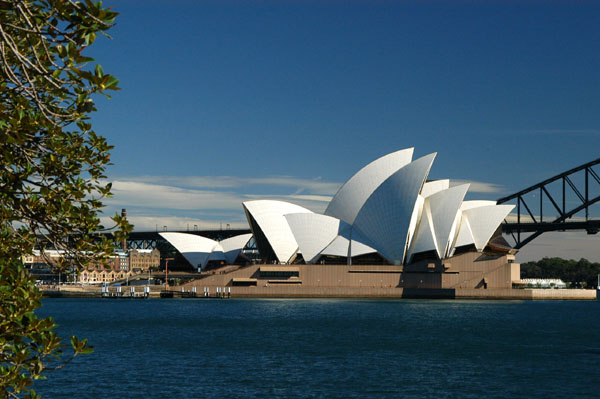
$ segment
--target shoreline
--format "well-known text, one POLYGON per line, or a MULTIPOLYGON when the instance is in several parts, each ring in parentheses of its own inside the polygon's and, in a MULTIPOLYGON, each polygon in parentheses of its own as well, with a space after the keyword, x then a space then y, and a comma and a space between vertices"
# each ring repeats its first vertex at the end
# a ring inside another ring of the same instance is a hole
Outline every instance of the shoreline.
MULTIPOLYGON (((168 291, 176 298, 205 299, 240 298, 294 298, 383 299, 430 299, 487 300, 597 300, 597 290, 593 289, 467 289, 390 288, 354 287, 231 287, 205 286, 201 292, 194 292, 183 286, 174 286, 168 291)), ((149 294, 144 296, 144 286, 109 287, 109 292, 103 293, 100 286, 62 286, 58 289, 51 289, 41 290, 44 298, 92 298, 135 299, 160 298, 163 286, 149 286, 149 294), (122 288, 122 292, 117 292, 117 288, 122 288), (134 287, 135 291, 130 291, 134 287)))

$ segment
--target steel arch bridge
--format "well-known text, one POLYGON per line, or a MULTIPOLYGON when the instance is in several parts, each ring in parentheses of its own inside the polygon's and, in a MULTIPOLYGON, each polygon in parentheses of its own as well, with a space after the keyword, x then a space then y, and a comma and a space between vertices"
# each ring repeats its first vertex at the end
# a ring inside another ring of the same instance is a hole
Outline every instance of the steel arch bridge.
POLYGON ((600 219, 594 219, 591 214, 591 206, 600 201, 600 176, 594 169, 600 163, 600 158, 557 175, 516 193, 496 200, 498 204, 516 201, 516 215, 512 214, 504 222, 502 226, 502 232, 511 235, 514 240, 516 250, 521 248, 545 232, 554 231, 585 230, 589 234, 596 234, 600 229, 600 219))

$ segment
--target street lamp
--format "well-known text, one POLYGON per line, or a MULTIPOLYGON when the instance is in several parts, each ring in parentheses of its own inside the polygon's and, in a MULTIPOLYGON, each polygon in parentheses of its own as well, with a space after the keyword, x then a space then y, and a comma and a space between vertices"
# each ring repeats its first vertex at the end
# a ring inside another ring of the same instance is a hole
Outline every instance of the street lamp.
POLYGON ((165 291, 167 291, 168 287, 168 263, 170 260, 174 260, 174 258, 165 258, 165 291))

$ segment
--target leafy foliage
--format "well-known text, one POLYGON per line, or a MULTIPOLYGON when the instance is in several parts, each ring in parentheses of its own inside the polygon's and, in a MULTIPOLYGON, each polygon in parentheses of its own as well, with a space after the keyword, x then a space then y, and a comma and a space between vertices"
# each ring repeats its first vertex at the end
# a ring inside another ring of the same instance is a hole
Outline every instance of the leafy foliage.
POLYGON ((556 278, 561 279, 565 282, 570 283, 570 286, 575 287, 589 288, 597 286, 598 276, 600 273, 600 263, 593 263, 583 258, 578 261, 574 260, 567 260, 560 258, 547 258, 547 257, 535 262, 529 262, 521 264, 521 278, 556 278))
MULTIPOLYGON (((59 337, 54 333, 55 323, 51 318, 39 319, 34 312, 40 305, 41 292, 31 289, 31 282, 29 274, 22 266, 21 262, 17 260, 11 263, 3 263, 0 267, 0 301, 2 305, 0 309, 0 346, 2 350, 0 372, 2 379, 2 388, 6 390, 8 394, 16 398, 20 391, 27 392, 30 397, 36 397, 31 388, 34 379, 40 379, 44 370, 63 367, 66 363, 61 361, 60 357, 63 353, 63 346, 59 337)), ((82 353, 90 353, 92 348, 88 346, 86 340, 80 341, 75 337, 71 337, 73 354, 69 361, 76 355, 82 353)))
MULTIPOLYGON (((111 184, 105 182, 105 169, 110 163, 109 151, 112 147, 92 130, 88 115, 96 109, 91 96, 118 89, 118 79, 104 72, 100 65, 91 66, 93 59, 84 55, 84 50, 113 25, 117 13, 89 0, 83 2, 68 0, 0 0, 0 182, 0 387, 9 397, 36 396, 31 388, 32 380, 41 378, 44 371, 60 358, 64 346, 53 331, 55 325, 52 319, 38 319, 33 311, 41 305, 40 294, 22 264, 22 257, 48 245, 65 252, 60 268, 73 264, 81 266, 93 261, 101 261, 114 251, 114 244, 107 239, 94 239, 95 233, 103 229, 98 215, 103 206, 102 199, 110 195, 111 184)), ((116 240, 122 240, 131 227, 124 218, 114 215, 116 240)), ((90 351, 85 342, 72 338, 73 355, 90 351)))

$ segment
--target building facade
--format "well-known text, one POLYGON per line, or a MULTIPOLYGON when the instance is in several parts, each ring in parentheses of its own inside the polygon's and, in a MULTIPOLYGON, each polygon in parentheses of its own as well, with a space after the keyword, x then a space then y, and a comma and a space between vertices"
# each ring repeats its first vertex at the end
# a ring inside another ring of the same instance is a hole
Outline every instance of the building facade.
POLYGON ((36 278, 43 282, 76 282, 84 284, 103 284, 126 279, 158 269, 160 265, 160 252, 156 249, 133 249, 129 250, 116 252, 103 263, 92 262, 80 270, 75 267, 70 267, 59 273, 57 267, 61 259, 64 259, 65 255, 63 251, 46 250, 43 254, 36 250, 33 255, 25 256, 23 260, 24 264, 36 278))

